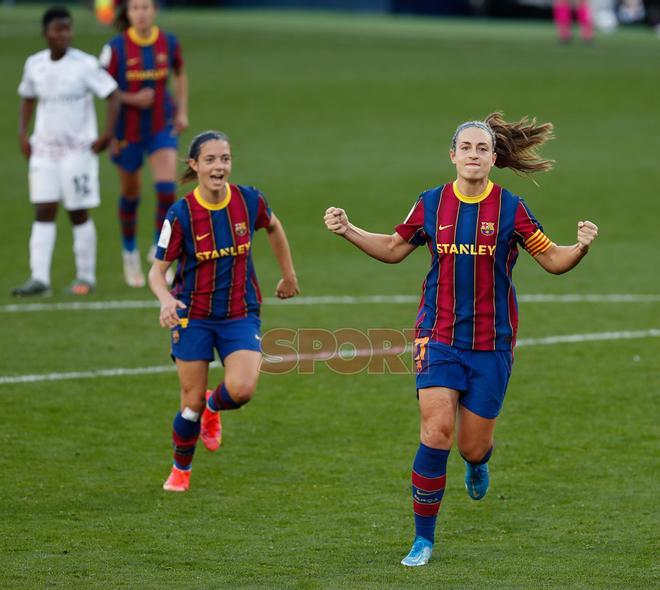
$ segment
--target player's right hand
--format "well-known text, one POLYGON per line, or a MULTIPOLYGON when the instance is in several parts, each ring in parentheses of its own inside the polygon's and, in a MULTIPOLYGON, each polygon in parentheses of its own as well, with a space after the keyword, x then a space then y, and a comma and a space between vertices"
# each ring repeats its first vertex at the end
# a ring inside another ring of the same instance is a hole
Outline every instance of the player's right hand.
POLYGON ((21 152, 28 161, 31 156, 31 146, 28 135, 21 135, 19 139, 21 152))
POLYGON ((149 87, 141 89, 133 94, 132 99, 133 106, 142 109, 147 109, 152 106, 154 101, 155 93, 154 89, 149 87))
POLYGON ((174 328, 180 323, 180 319, 177 313, 177 309, 186 309, 186 305, 182 302, 172 297, 169 298, 169 299, 161 303, 160 314, 160 323, 161 327, 174 328))
POLYGON ((325 211, 324 221, 327 229, 336 234, 343 235, 348 230, 349 224, 348 218, 344 210, 336 207, 330 207, 325 211))

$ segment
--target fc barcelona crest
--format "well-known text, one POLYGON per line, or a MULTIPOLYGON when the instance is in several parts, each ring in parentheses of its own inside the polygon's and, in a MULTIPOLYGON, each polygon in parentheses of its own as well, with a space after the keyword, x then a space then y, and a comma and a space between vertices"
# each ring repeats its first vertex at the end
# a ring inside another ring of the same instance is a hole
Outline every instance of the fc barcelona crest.
POLYGON ((171 336, 173 344, 177 344, 178 343, 180 339, 180 335, 178 331, 179 330, 173 330, 171 336))
POLYGON ((160 64, 164 64, 166 61, 167 63, 167 54, 165 53, 158 53, 156 56, 156 61, 160 64))
POLYGON ((234 230, 237 236, 241 237, 247 234, 247 226, 246 222, 241 222, 239 223, 235 223, 234 226, 234 230))
POLYGON ((480 230, 482 234, 486 236, 490 236, 494 234, 495 230, 495 223, 493 222, 481 222, 481 226, 480 230))

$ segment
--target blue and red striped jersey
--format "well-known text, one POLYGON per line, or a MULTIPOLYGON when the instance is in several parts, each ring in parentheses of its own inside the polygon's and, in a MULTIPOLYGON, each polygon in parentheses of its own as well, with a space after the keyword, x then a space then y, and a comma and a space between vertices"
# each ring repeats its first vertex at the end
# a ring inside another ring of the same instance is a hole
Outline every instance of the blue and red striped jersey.
POLYGON ((428 190, 421 194, 405 221, 394 230, 407 241, 415 245, 427 244, 432 257, 431 266, 423 285, 416 326, 416 338, 426 337, 459 348, 477 350, 511 350, 515 345, 518 321, 518 310, 515 290, 512 280, 512 270, 518 256, 518 244, 534 256, 546 251, 552 244, 522 198, 490 182, 482 195, 471 197, 461 195, 454 182, 428 190))
POLYGON ((128 92, 136 92, 145 87, 153 88, 155 93, 152 108, 140 109, 122 104, 117 123, 115 136, 122 141, 133 143, 146 139, 171 125, 175 112, 175 106, 167 88, 168 79, 171 71, 179 72, 184 64, 179 43, 174 35, 163 32, 158 27, 154 27, 149 39, 141 39, 132 28, 113 38, 103 49, 100 59, 101 63, 116 80, 121 91, 128 92))
POLYGON ((251 312, 258 312, 262 300, 256 276, 251 251, 254 231, 270 225, 272 213, 264 196, 256 188, 227 184, 227 193, 223 201, 216 205, 204 201, 197 188, 170 207, 163 225, 156 253, 156 259, 170 261, 178 260, 178 266, 174 281, 172 294, 187 305, 188 318, 217 320, 244 317, 251 312))

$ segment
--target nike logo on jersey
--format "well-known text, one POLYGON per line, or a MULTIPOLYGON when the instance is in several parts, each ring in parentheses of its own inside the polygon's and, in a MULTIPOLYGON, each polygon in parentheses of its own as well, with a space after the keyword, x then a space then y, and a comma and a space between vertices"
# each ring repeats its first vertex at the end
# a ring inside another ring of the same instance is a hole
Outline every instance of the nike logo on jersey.
POLYGON ((444 225, 439 225, 439 230, 441 231, 445 229, 447 229, 453 226, 453 224, 449 224, 449 225, 442 226, 444 225))
POLYGON ((202 235, 196 235, 196 240, 199 241, 210 235, 210 232, 209 232, 202 235))
POLYGON ((129 66, 129 67, 137 64, 140 62, 140 58, 138 57, 134 57, 136 58, 131 58, 127 59, 127 66, 129 66))

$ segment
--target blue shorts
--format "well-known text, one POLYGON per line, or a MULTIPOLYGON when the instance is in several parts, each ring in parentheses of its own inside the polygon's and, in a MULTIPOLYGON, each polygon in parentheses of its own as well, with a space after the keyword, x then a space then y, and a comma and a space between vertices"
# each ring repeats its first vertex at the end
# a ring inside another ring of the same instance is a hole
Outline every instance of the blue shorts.
POLYGON ((261 352, 260 318, 256 315, 249 315, 248 317, 230 320, 209 320, 189 319, 185 328, 180 325, 171 330, 171 354, 173 358, 188 361, 204 360, 209 362, 214 360, 214 348, 217 352, 222 363, 229 354, 238 350, 247 350, 261 352))
POLYGON ((511 351, 496 350, 492 351, 478 351, 455 348, 440 342, 432 341, 423 344, 418 338, 415 343, 416 390, 434 387, 445 387, 460 391, 459 402, 470 411, 484 418, 491 419, 497 417, 501 409, 512 368, 513 357, 511 351))
POLYGON ((160 149, 169 148, 177 150, 178 146, 178 136, 174 131, 172 126, 168 126, 163 130, 154 135, 134 143, 123 143, 119 153, 111 156, 112 161, 127 172, 134 172, 143 166, 143 156, 145 152, 149 155, 160 149))

